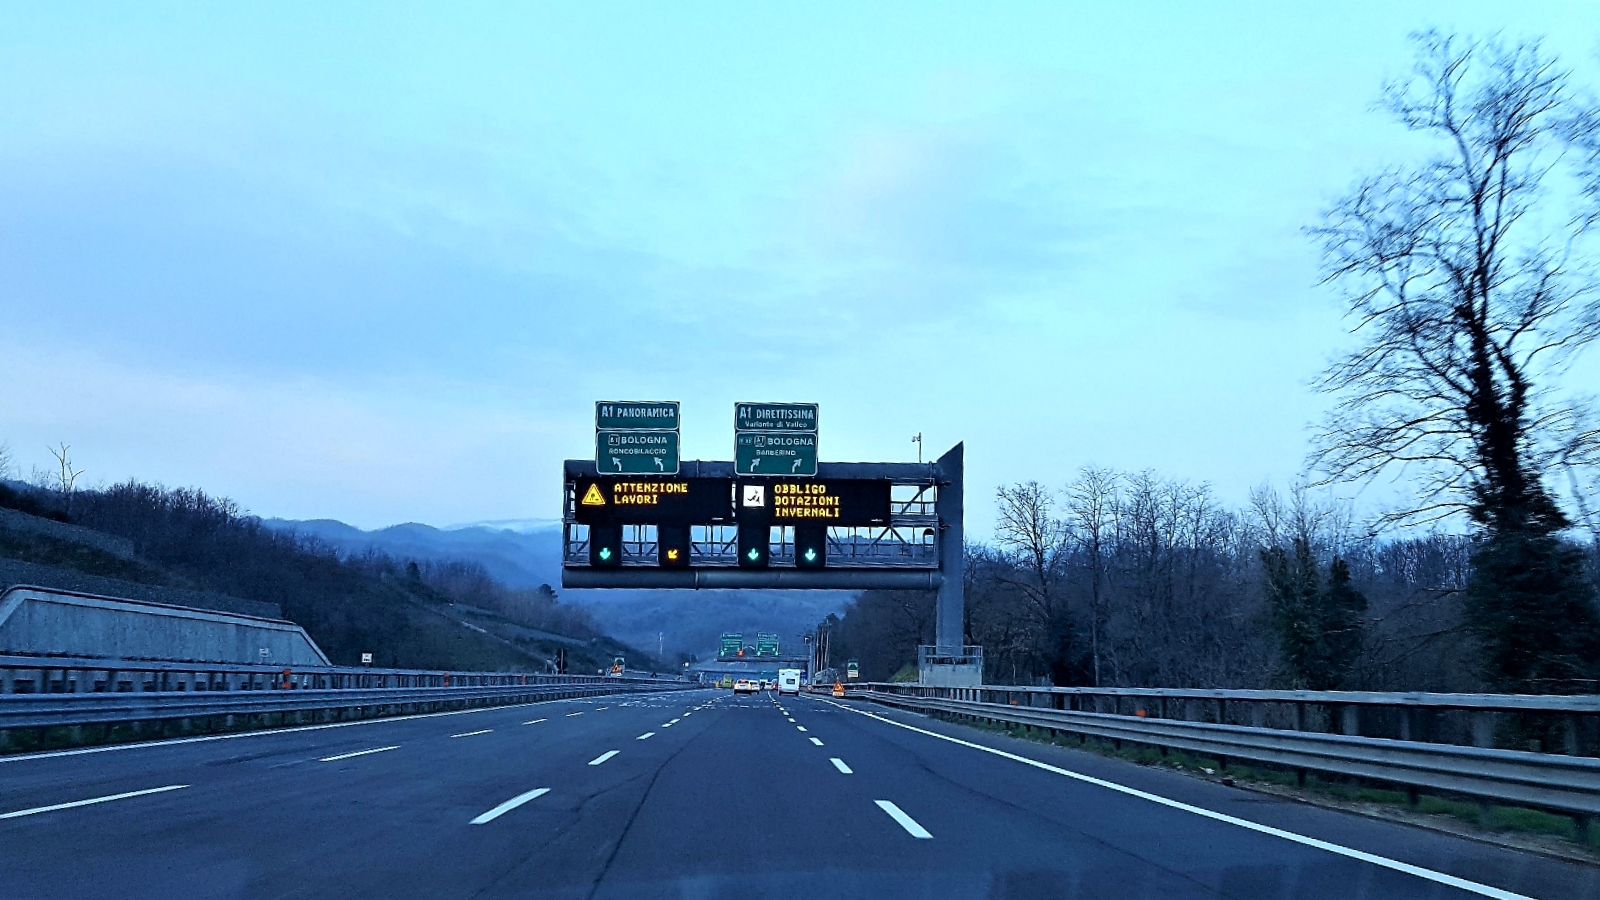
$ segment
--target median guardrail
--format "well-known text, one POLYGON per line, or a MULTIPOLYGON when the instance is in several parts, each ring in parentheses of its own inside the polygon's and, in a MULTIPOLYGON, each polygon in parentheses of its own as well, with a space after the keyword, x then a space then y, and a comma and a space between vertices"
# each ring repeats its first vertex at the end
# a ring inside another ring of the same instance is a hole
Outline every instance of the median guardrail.
MULTIPOLYGON (((1061 689, 991 687, 975 688, 934 688, 918 685, 853 685, 848 695, 910 710, 1039 729, 1120 743, 1125 742, 1216 757, 1221 766, 1238 759, 1291 769, 1304 776, 1308 770, 1400 785, 1414 797, 1419 790, 1433 790, 1575 815, 1582 824, 1600 812, 1600 758, 1550 753, 1157 717, 1142 705, 1130 714, 1058 709, 1056 705, 1023 705, 1022 695, 1033 693, 1035 701, 1061 689), (991 694, 995 699, 965 699, 976 692, 991 694)), ((1433 695, 1429 697, 1367 694, 1360 703, 1437 703, 1454 710, 1460 702, 1502 713, 1522 710, 1521 698, 1489 695, 1433 695)), ((1261 702, 1288 702, 1278 695, 1293 695, 1300 703, 1345 703, 1344 692, 1172 692, 1167 696, 1205 694, 1212 700, 1244 701, 1248 693, 1261 702)), ((1576 716, 1600 709, 1593 697, 1537 697, 1528 704, 1542 711, 1576 716)))
POLYGON ((382 716, 622 693, 689 689, 697 686, 680 679, 556 675, 506 672, 463 672, 345 667, 306 667, 5 655, 0 657, 0 748, 11 743, 8 732, 81 726, 180 722, 182 729, 299 723, 333 718, 382 716))

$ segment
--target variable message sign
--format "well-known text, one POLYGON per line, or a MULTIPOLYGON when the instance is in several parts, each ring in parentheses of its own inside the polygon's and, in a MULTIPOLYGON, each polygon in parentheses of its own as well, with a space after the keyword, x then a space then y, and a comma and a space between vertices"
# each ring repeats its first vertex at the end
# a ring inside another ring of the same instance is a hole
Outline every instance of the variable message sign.
POLYGON ((641 430, 680 431, 680 404, 676 401, 597 401, 596 406, 596 427, 597 431, 612 430, 641 430))
POLYGON ((596 466, 599 471, 616 474, 655 474, 676 475, 680 469, 679 433, 669 431, 598 431, 596 435, 596 466))
POLYGON ((744 432, 736 435, 735 470, 738 475, 769 476, 815 476, 817 469, 817 435, 813 433, 792 433, 744 432))
POLYGON ((752 431, 803 432, 817 433, 819 405, 812 403, 742 403, 736 403, 735 432, 752 431))
POLYGON ((806 479, 802 480, 742 481, 738 484, 736 518, 741 522, 775 525, 828 525, 844 527, 857 527, 888 524, 891 512, 891 482, 880 479, 806 479))
POLYGON ((601 476, 597 478, 580 478, 573 481, 575 493, 574 519, 581 524, 709 524, 729 522, 732 516, 733 479, 715 478, 601 476))

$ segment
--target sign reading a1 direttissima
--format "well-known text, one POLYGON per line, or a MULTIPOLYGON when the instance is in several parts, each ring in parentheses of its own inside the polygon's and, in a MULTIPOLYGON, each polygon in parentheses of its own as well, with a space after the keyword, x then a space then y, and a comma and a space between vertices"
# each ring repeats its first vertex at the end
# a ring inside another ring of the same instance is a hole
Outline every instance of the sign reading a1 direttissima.
POLYGON ((680 407, 678 401, 597 401, 596 406, 596 467, 600 474, 626 475, 639 474, 674 475, 680 471, 680 407))
POLYGON ((762 403, 740 402, 735 404, 735 472, 739 475, 770 476, 815 476, 817 472, 819 407, 814 403, 762 403))
POLYGON ((818 403, 736 403, 735 432, 754 431, 802 432, 816 433, 818 429, 818 403))

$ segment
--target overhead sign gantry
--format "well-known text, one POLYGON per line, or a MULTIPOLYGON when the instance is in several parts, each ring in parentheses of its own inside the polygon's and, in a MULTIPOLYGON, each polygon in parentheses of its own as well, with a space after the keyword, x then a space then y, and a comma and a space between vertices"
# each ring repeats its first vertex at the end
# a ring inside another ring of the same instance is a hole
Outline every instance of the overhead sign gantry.
POLYGON ((604 401, 596 404, 597 459, 565 462, 563 586, 571 587, 688 588, 720 587, 937 589, 948 574, 952 553, 958 560, 962 547, 945 540, 961 489, 960 449, 933 463, 829 463, 816 460, 819 415, 817 403, 734 403, 735 461, 678 460, 679 404, 672 401, 604 401), (670 434, 672 453, 613 453, 614 447, 643 448, 670 434), (755 436, 770 453, 743 453, 755 436))
POLYGON ((974 685, 982 667, 980 648, 963 647, 963 447, 960 443, 932 463, 831 463, 817 460, 818 406, 804 403, 737 403, 734 410, 734 460, 680 460, 678 402, 604 401, 596 404, 596 458, 568 460, 564 463, 563 587, 572 588, 694 589, 701 588, 937 590, 936 643, 918 651, 925 682, 974 685))

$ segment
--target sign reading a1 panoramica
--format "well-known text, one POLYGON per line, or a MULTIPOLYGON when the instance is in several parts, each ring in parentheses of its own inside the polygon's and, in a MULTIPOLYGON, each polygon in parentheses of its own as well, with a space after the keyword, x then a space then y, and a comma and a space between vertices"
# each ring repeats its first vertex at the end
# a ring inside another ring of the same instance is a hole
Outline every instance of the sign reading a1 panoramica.
POLYGON ((678 401, 597 401, 596 406, 596 467, 600 473, 616 475, 646 474, 676 475, 680 468, 680 409, 678 401))
POLYGON ((735 471, 738 475, 771 476, 816 476, 818 451, 818 405, 805 403, 759 403, 741 402, 735 404, 735 471))

